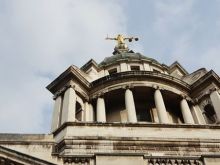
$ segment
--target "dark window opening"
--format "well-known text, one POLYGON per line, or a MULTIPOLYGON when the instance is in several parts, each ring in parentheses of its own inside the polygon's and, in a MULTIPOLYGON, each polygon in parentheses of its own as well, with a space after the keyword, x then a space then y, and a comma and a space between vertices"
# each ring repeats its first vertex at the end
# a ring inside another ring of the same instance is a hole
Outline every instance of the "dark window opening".
POLYGON ((152 120, 150 112, 150 107, 149 107, 145 105, 145 106, 140 107, 142 106, 136 106, 136 109, 137 121, 144 122, 152 122, 152 120))
POLYGON ((213 106, 211 104, 207 104, 204 108, 204 113, 207 120, 209 124, 212 124, 216 122, 216 116, 213 106))
POLYGON ((161 73, 159 70, 153 69, 153 72, 160 73, 161 73))
POLYGON ((76 110, 75 114, 77 122, 78 121, 82 121, 82 116, 83 118, 82 114, 83 115, 82 111, 83 111, 81 106, 77 101, 76 103, 76 110))
POLYGON ((113 68, 115 69, 112 69, 108 71, 109 73, 109 75, 116 73, 117 73, 117 68, 113 68))
POLYGON ((131 66, 130 69, 131 67, 131 71, 139 71, 140 70, 140 66, 131 66))

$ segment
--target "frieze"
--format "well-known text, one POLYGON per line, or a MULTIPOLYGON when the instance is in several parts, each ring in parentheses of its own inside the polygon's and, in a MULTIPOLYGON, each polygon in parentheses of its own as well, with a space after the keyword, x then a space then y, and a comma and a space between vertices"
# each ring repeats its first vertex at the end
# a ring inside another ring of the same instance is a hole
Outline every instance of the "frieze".
POLYGON ((164 164, 169 165, 203 165, 202 161, 200 160, 193 159, 181 158, 175 158, 177 159, 173 158, 151 158, 147 160, 147 165, 166 165, 164 164))
POLYGON ((90 158, 88 157, 67 157, 63 158, 63 160, 64 164, 68 163, 69 164, 75 163, 79 163, 83 164, 88 163, 90 162, 90 158))

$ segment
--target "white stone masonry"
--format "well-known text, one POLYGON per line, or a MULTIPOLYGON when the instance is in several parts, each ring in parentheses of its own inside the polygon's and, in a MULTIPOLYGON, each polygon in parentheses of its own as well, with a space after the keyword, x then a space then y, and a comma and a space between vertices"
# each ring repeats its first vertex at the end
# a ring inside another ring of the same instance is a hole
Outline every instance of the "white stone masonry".
POLYGON ((157 111, 160 123, 170 123, 168 117, 165 106, 162 95, 159 89, 156 89, 154 95, 155 104, 157 111))
POLYGON ((136 113, 134 100, 132 91, 130 89, 126 89, 125 94, 125 105, 128 115, 127 113, 128 117, 128 121, 131 122, 137 122, 137 118, 136 113))

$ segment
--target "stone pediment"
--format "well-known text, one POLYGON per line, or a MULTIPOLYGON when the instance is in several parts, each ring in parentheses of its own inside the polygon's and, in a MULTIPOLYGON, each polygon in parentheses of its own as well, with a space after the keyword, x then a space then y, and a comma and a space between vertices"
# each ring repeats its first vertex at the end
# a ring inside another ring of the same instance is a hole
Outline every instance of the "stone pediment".
POLYGON ((30 155, 24 154, 20 152, 14 150, 1 146, 0 147, 0 164, 3 165, 13 164, 14 165, 28 165, 26 164, 35 165, 54 165, 56 164, 37 158, 30 155))
POLYGON ((175 61, 174 63, 169 66, 169 71, 168 71, 170 74, 171 75, 178 78, 181 78, 189 74, 188 73, 182 66, 179 62, 175 61))
POLYGON ((94 67, 98 72, 99 69, 98 64, 96 63, 97 62, 92 59, 90 60, 79 69, 83 70, 85 72, 91 68, 92 67, 94 67))
POLYGON ((76 67, 72 65, 73 66, 71 66, 59 76, 51 83, 46 87, 50 92, 54 94, 57 90, 59 90, 62 86, 67 85, 67 82, 71 80, 74 80, 79 82, 83 85, 84 85, 85 88, 89 88, 90 86, 90 84, 79 69, 76 67))
POLYGON ((202 69, 199 69, 194 72, 190 74, 185 76, 183 79, 183 81, 184 81, 191 85, 192 84, 195 82, 207 73, 207 70, 204 68, 200 68, 202 69))

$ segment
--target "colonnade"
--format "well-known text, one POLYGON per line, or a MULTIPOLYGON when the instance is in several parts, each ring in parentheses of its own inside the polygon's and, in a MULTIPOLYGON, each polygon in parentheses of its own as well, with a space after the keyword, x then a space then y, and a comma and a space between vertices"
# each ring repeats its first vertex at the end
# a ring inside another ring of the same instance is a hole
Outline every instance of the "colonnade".
MULTIPOLYGON (((155 105, 156 107, 159 120, 160 123, 170 123, 164 102, 160 89, 156 89, 154 93, 154 97, 155 105)), ((127 112, 128 122, 134 123, 137 122, 137 117, 135 107, 134 99, 132 91, 130 89, 126 89, 125 92, 125 105, 127 112)), ((194 122, 192 114, 188 104, 185 98, 183 98, 180 103, 181 110, 183 117, 185 123, 189 124, 193 124, 196 122, 194 122)), ((106 122, 104 98, 98 97, 97 102, 97 121, 100 122, 106 122)))
MULTIPOLYGON (((74 87, 70 87, 64 92, 63 101, 61 96, 58 96, 55 101, 54 112, 52 122, 52 130, 54 130, 64 123, 69 122, 76 121, 75 113, 76 105, 76 93, 74 87)), ((198 105, 194 105, 190 108, 187 101, 185 97, 182 97, 180 104, 181 112, 183 117, 184 123, 191 124, 195 124, 195 120, 199 124, 205 124, 205 121, 200 110, 198 105), (195 117, 192 116, 197 116, 195 117)), ((160 123, 170 123, 165 106, 163 97, 159 88, 154 90, 154 100, 159 120, 160 123)), ((125 91, 125 105, 127 112, 128 123, 129 122, 133 123, 137 122, 137 118, 133 93, 131 89, 127 88, 125 91)), ((96 118, 97 122, 106 122, 106 112, 105 101, 103 96, 99 96, 97 99, 96 108, 96 118)), ((215 90, 211 92, 210 96, 213 106, 215 110, 218 121, 220 121, 220 94, 215 90)), ((85 102, 84 107, 84 116, 83 121, 94 121, 94 110, 92 104, 85 102)))

